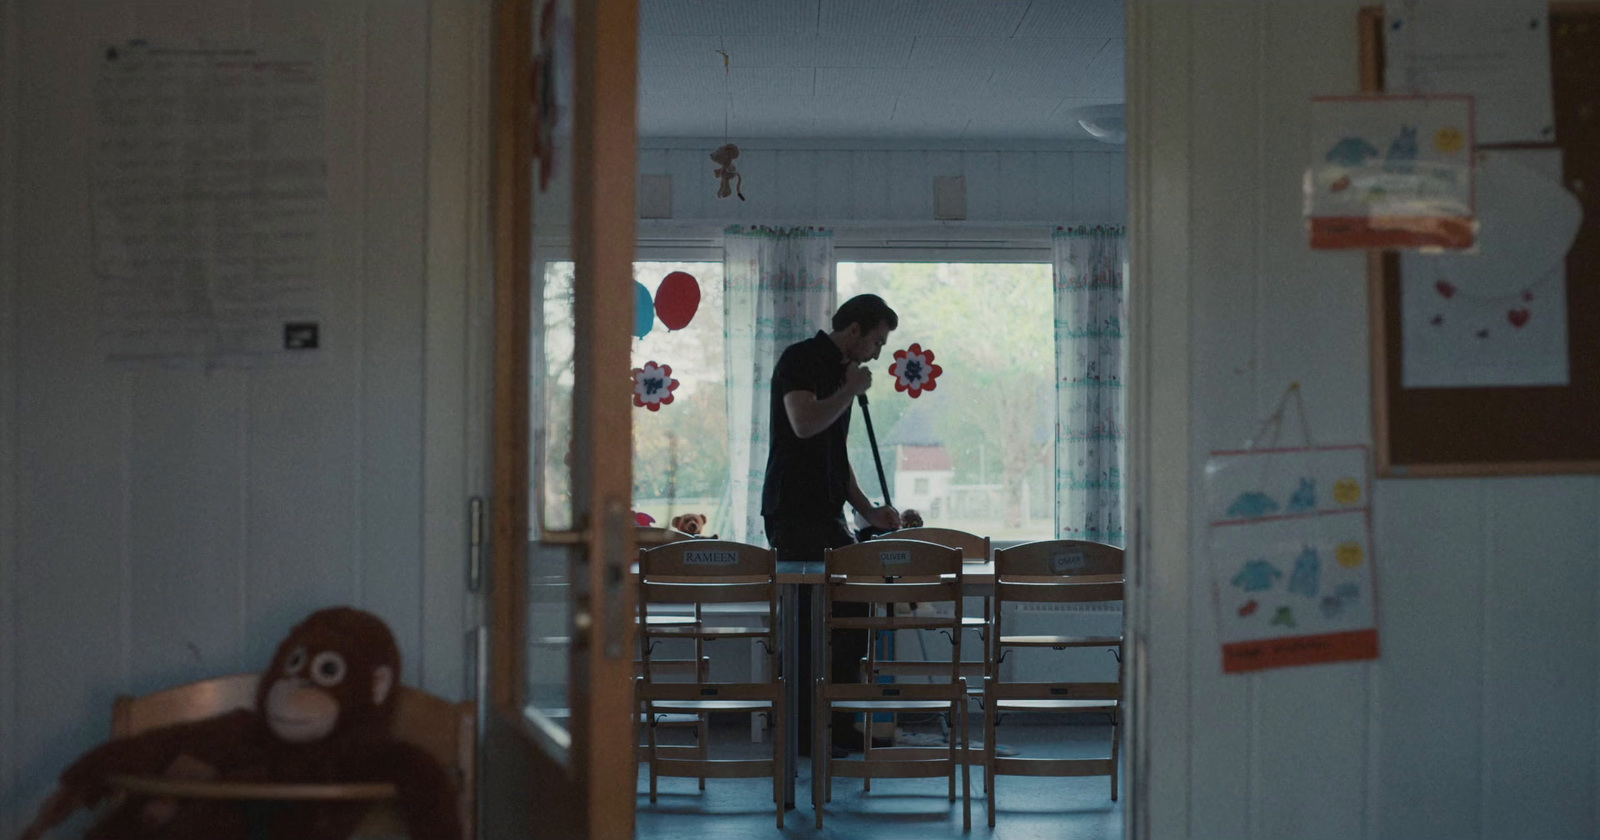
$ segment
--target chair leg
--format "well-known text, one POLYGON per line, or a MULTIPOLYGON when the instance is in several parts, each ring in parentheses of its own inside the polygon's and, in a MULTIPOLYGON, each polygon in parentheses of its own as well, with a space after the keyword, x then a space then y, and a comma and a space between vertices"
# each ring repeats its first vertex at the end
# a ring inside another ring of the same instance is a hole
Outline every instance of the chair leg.
POLYGON ((824 704, 821 687, 822 683, 818 680, 814 689, 814 698, 812 706, 813 721, 812 780, 812 796, 816 829, 821 830, 823 826, 824 799, 823 794, 823 779, 829 772, 828 762, 829 756, 826 745, 826 725, 828 710, 824 704))
MULTIPOLYGON (((696 728, 697 738, 697 756, 702 765, 708 760, 708 745, 710 734, 710 721, 708 713, 701 713, 699 717, 699 721, 696 728)), ((704 791, 706 787, 706 777, 701 775, 698 779, 698 789, 704 791)))
POLYGON ((995 745, 997 736, 996 732, 998 712, 995 699, 991 696, 984 705, 984 749, 985 763, 984 772, 986 784, 988 824, 992 829, 995 825, 996 793, 996 767, 997 753, 995 745))
MULTIPOLYGON (((863 764, 871 760, 873 720, 874 714, 870 713, 863 716, 863 764)), ((870 792, 871 788, 870 764, 863 769, 869 773, 863 777, 863 792, 870 792)))
POLYGON ((834 735, 830 712, 829 717, 822 725, 824 734, 821 750, 825 760, 824 766, 829 771, 824 774, 824 802, 831 803, 833 780, 831 773, 831 752, 834 735))
POLYGON ((1115 711, 1112 715, 1111 771, 1110 785, 1111 793, 1111 799, 1114 803, 1118 798, 1118 782, 1119 778, 1118 771, 1119 745, 1119 716, 1115 711))
POLYGON ((646 711, 648 735, 649 801, 653 804, 657 802, 657 764, 658 746, 656 718, 650 705, 646 703, 646 711))
POLYGON ((784 821, 786 741, 785 737, 786 721, 784 705, 784 690, 781 683, 772 704, 772 719, 774 723, 774 733, 772 738, 773 782, 773 789, 776 812, 777 827, 782 830, 784 821))
POLYGON ((968 701, 963 692, 963 697, 960 703, 961 721, 961 761, 962 783, 963 831, 971 830, 970 764, 966 761, 966 753, 970 743, 969 736, 969 708, 968 701))
POLYGON ((951 762, 948 780, 948 800, 953 803, 956 799, 956 778, 958 771, 958 766, 965 761, 961 749, 962 740, 958 737, 960 724, 958 718, 959 714, 957 702, 952 702, 951 709, 951 725, 947 739, 947 746, 951 762))

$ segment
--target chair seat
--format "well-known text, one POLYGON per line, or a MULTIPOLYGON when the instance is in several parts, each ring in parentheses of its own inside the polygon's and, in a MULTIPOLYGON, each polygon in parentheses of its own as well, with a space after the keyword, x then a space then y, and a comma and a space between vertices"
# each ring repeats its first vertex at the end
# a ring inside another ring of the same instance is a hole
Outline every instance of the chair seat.
POLYGON ((923 700, 917 701, 910 700, 900 701, 890 700, 869 700, 833 701, 832 706, 836 711, 853 712, 869 712, 893 710, 902 711, 947 711, 954 701, 923 700))
POLYGON ((1116 701, 1094 700, 1013 699, 1000 699, 995 701, 995 707, 1000 710, 1089 711, 1115 712, 1118 708, 1116 701))
POLYGON ((649 615, 646 623, 650 626, 681 625, 691 625, 696 623, 700 620, 692 615, 649 615))
POLYGON ((1123 642, 1122 637, 1097 636, 1050 635, 1027 635, 1023 636, 1002 636, 999 641, 1000 646, 1036 646, 1059 647, 1105 646, 1120 646, 1123 642))
POLYGON ((773 634, 771 629, 763 627, 735 626, 721 627, 690 625, 674 626, 670 625, 661 627, 651 626, 641 631, 650 637, 669 638, 707 638, 764 637, 773 634))
MULTIPOLYGON (((658 726, 680 726, 699 725, 700 720, 698 714, 686 713, 666 713, 658 710, 653 716, 658 726)), ((640 723, 648 724, 652 716, 641 712, 639 718, 640 723)))
POLYGON ((650 702, 653 710, 659 713, 665 711, 692 713, 700 712, 753 711, 766 709, 771 706, 771 701, 751 700, 714 700, 700 701, 656 700, 650 702))

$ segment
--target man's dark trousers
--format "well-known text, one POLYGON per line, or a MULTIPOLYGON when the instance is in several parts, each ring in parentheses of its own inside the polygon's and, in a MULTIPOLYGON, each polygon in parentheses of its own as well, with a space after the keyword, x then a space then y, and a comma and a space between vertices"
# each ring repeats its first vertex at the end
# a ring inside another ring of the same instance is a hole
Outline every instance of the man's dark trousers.
MULTIPOLYGON (((832 519, 813 519, 809 521, 787 521, 777 516, 765 516, 767 538, 776 550, 780 561, 822 562, 825 549, 842 547, 856 542, 842 515, 832 519)), ((798 674, 785 677, 800 680, 799 708, 790 711, 797 719, 799 737, 798 750, 801 755, 809 755, 812 742, 813 694, 811 652, 812 587, 801 587, 799 591, 798 616, 798 674)), ((860 680, 860 663, 867 653, 867 631, 847 631, 835 630, 830 641, 833 657, 830 677, 834 683, 854 683, 860 680)), ((834 743, 853 748, 858 747, 862 736, 854 730, 854 714, 835 712, 832 718, 834 743)), ((868 605, 864 603, 837 603, 834 608, 834 616, 867 616, 868 605)))

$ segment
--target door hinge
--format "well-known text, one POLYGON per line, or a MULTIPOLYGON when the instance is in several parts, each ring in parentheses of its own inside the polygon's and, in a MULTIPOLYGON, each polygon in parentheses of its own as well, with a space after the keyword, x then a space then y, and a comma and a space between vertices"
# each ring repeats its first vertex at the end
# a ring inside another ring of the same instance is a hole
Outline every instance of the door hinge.
POLYGON ((481 589, 484 556, 486 543, 486 530, 484 526, 483 503, 482 497, 474 496, 469 499, 469 552, 468 583, 469 591, 476 593, 481 589))

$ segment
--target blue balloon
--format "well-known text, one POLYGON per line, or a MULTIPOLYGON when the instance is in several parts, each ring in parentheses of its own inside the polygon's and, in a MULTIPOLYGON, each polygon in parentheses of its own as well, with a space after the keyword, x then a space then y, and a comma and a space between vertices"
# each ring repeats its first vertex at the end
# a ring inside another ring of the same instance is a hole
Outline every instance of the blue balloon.
POLYGON ((647 287, 636 281, 635 286, 635 306, 633 335, 638 338, 642 338, 653 329, 655 318, 654 308, 651 295, 647 287))

